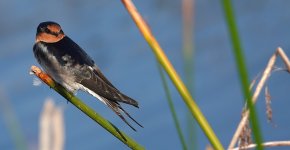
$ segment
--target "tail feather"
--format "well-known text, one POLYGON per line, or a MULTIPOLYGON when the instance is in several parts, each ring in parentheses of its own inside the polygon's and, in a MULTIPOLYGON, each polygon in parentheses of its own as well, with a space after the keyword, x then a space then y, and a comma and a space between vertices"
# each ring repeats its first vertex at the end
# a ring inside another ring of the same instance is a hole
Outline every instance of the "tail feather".
POLYGON ((137 122, 134 118, 129 115, 129 113, 127 113, 119 104, 119 109, 120 109, 132 120, 141 127, 144 128, 141 124, 137 122))
POLYGON ((115 101, 111 101, 103 97, 102 97, 104 102, 105 102, 107 106, 108 106, 123 120, 129 127, 135 131, 137 130, 125 119, 125 117, 121 114, 121 110, 123 112, 131 119, 137 124, 141 127, 143 128, 143 126, 134 119, 123 109, 119 103, 115 101))

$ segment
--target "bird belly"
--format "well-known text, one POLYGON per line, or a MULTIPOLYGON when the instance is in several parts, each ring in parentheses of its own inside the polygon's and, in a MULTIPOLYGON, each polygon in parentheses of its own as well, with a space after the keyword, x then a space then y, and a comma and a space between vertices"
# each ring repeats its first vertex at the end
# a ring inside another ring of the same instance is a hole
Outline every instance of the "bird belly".
MULTIPOLYGON (((46 46, 40 43, 38 43, 38 49, 39 50, 35 51, 37 59, 44 70, 44 71, 58 83, 60 84, 70 92, 73 93, 80 89, 80 85, 76 82, 76 78, 74 74, 74 70, 72 69, 71 68, 70 64, 66 64, 60 63, 62 60, 59 60, 60 58, 55 56, 50 53, 46 46)), ((63 59, 63 56, 62 58, 60 59, 63 59)))

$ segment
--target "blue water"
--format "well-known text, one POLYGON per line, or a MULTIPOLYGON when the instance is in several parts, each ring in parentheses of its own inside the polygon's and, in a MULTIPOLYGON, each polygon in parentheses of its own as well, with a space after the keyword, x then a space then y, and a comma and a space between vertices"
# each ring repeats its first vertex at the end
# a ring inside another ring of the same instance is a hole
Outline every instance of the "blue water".
MULTIPOLYGON (((91 96, 83 93, 78 94, 85 102, 126 133, 148 149, 182 149, 175 130, 156 65, 153 53, 141 35, 120 1, 108 1, 104 0, 92 1, 87 0, 79 1, 75 0, 65 1, 25 1, 1 0, 0 5, 0 83, 1 99, 6 99, 11 107, 8 107, 15 115, 30 149, 36 150, 38 146, 38 125, 40 113, 45 99, 49 97, 53 98, 57 104, 64 108, 66 137, 65 142, 65 149, 70 150, 89 149, 126 149, 126 146, 82 113, 72 105, 45 85, 38 87, 32 85, 33 76, 29 75, 30 65, 37 65, 32 52, 37 24, 43 21, 55 21, 62 25, 64 32, 89 53, 107 77, 123 92, 138 100, 140 104, 140 109, 124 106, 145 128, 137 128, 138 132, 133 131, 110 110, 91 96)), ((224 146, 228 145, 240 119, 243 102, 238 76, 221 5, 218 1, 204 1, 198 0, 195 5, 194 34, 195 55, 194 76, 195 98, 198 104, 224 146)), ((264 69, 269 58, 278 46, 283 47, 287 54, 290 55, 290 13, 289 9, 290 1, 279 1, 263 0, 257 1, 246 0, 234 2, 235 13, 249 71, 251 80, 264 69)), ((156 0, 138 1, 133 1, 150 26, 164 50, 178 72, 183 76, 182 47, 182 22, 180 1, 168 0, 156 0)), ((264 96, 260 96, 257 106, 264 140, 288 140, 290 136, 289 100, 290 79, 288 74, 284 72, 279 72, 272 75, 268 83, 272 98, 274 121, 277 126, 276 128, 266 122, 264 96)), ((4 118, 4 113, 0 110, 0 149, 15 149, 11 134, 4 118)), ((187 109, 173 86, 169 83, 175 106, 185 134, 187 135, 186 117, 187 109)), ((204 149, 209 142, 199 129, 196 134, 199 149, 204 149)), ((280 60, 276 66, 283 66, 280 60)))

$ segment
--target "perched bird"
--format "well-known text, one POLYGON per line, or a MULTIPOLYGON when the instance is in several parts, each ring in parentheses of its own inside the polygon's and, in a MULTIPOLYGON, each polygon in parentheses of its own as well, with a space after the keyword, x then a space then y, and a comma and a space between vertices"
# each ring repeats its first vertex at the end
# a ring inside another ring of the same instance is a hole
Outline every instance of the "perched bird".
POLYGON ((122 93, 114 86, 110 82, 102 73, 94 62, 83 49, 67 36, 64 33, 61 27, 58 23, 48 21, 40 23, 37 28, 36 39, 33 49, 35 57, 46 73, 65 88, 72 93, 76 93, 79 89, 80 90, 87 92, 98 99, 109 107, 128 125, 135 131, 136 131, 126 120, 121 113, 124 113, 137 124, 141 127, 144 127, 135 120, 123 109, 119 103, 120 102, 132 105, 138 108, 138 102, 122 93))

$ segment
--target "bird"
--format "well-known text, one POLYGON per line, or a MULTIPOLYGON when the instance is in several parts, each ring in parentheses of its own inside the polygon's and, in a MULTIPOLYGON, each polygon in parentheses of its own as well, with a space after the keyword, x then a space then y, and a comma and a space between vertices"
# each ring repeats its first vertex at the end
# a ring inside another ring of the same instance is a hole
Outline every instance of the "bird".
POLYGON ((61 27, 58 23, 51 21, 46 21, 39 24, 37 28, 35 42, 33 48, 33 52, 35 57, 37 61, 48 75, 55 81, 64 87, 68 91, 74 94, 80 90, 88 93, 102 102, 110 108, 131 128, 135 131, 137 130, 127 121, 123 115, 124 114, 132 120, 138 125, 143 128, 143 126, 139 123, 132 117, 121 107, 120 103, 128 104, 139 108, 137 101, 124 94, 117 89, 104 75, 94 61, 82 48, 66 35, 64 33, 61 27))

